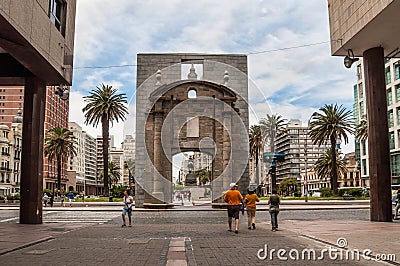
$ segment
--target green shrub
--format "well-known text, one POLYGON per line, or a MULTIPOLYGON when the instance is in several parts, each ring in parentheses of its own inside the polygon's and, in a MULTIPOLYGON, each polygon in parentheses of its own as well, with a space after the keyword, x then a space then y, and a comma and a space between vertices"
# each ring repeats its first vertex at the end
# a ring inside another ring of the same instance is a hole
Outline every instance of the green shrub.
POLYGON ((50 189, 43 189, 43 196, 45 192, 48 196, 53 192, 50 190, 50 189))
POLYGON ((126 186, 120 185, 116 186, 114 185, 111 189, 112 196, 118 198, 123 198, 124 194, 123 195, 124 191, 128 188, 126 186))
POLYGON ((296 190, 294 193, 294 197, 301 197, 302 195, 301 191, 300 190, 296 190))
POLYGON ((320 188, 319 191, 321 193, 321 197, 329 197, 333 196, 333 193, 331 189, 327 187, 323 187, 325 188, 320 188))

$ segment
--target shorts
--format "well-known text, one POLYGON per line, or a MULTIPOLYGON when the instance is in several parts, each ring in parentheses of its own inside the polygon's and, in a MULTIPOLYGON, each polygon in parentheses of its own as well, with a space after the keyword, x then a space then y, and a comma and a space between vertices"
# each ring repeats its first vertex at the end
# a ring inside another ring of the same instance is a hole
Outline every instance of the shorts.
POLYGON ((124 215, 128 214, 128 216, 132 216, 132 206, 131 208, 125 207, 124 207, 122 211, 122 215, 124 215))
POLYGON ((235 218, 235 219, 239 219, 240 207, 240 205, 228 205, 227 207, 228 213, 228 217, 235 218))

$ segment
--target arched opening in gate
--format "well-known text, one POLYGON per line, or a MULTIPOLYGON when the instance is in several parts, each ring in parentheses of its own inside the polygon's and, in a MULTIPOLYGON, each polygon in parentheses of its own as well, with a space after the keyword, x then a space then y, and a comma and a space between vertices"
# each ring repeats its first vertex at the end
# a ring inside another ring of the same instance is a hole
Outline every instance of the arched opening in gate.
POLYGON ((210 204, 212 199, 212 186, 211 186, 213 166, 213 155, 195 150, 197 151, 186 151, 174 155, 172 161, 172 177, 173 186, 172 195, 173 203, 176 205, 189 206, 210 204))

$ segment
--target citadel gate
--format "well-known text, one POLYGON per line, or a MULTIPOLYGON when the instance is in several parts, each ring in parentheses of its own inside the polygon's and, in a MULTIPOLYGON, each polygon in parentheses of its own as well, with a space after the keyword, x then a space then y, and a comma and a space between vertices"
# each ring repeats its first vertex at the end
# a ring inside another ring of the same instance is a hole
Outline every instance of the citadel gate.
POLYGON ((244 193, 249 183, 248 170, 248 110, 247 59, 245 55, 211 55, 189 54, 139 54, 137 68, 136 117, 136 166, 135 170, 136 186, 136 207, 150 207, 155 204, 168 206, 172 201, 172 157, 180 152, 195 151, 212 155, 211 184, 213 202, 220 202, 224 191, 228 190, 230 182, 237 182, 242 193, 244 193))

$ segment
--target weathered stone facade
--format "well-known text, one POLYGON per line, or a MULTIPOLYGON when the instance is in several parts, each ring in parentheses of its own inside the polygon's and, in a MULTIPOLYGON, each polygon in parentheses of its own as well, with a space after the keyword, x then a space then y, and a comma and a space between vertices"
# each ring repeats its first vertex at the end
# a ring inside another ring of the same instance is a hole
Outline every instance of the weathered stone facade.
POLYGON ((248 151, 247 58, 243 55, 210 55, 188 54, 138 54, 138 63, 136 105, 136 166, 135 175, 137 183, 136 190, 136 206, 141 207, 146 203, 172 203, 172 157, 176 154, 187 151, 201 151, 214 156, 212 167, 212 181, 213 199, 217 200, 222 196, 222 192, 229 189, 229 183, 239 181, 240 189, 244 192, 249 182, 247 166, 248 162, 248 151), (188 79, 181 79, 181 64, 193 63, 202 65, 203 74, 200 80, 196 79, 196 74, 191 72, 188 79), (194 92, 195 97, 190 97, 189 92, 194 92))

